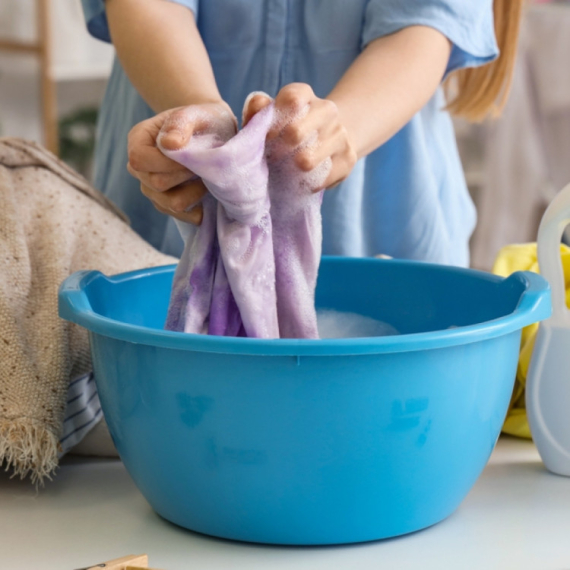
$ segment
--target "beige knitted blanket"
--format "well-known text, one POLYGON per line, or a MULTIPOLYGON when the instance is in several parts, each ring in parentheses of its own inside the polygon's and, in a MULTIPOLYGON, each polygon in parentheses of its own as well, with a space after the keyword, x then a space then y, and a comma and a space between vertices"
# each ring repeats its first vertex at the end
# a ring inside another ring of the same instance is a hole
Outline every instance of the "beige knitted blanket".
POLYGON ((90 355, 86 331, 57 317, 57 294, 59 285, 72 271, 94 269, 110 274, 171 263, 176 260, 155 250, 130 229, 124 215, 81 177, 50 153, 34 143, 12 138, 0 138, 0 463, 22 477, 29 475, 37 483, 52 474, 58 463, 58 448, 69 380, 91 370, 90 355))

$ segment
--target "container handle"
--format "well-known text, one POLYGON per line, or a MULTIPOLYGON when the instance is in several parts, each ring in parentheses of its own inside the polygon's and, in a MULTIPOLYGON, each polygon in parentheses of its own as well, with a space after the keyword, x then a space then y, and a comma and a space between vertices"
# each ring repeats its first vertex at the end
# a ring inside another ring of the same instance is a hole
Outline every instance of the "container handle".
POLYGON ((525 289, 517 306, 517 312, 524 314, 529 324, 546 319, 551 315, 552 310, 550 296, 550 287, 547 281, 541 276, 536 273, 528 271, 518 271, 509 276, 503 283, 510 284, 515 282, 522 283, 525 289))
POLYGON ((60 286, 58 294, 58 312, 60 317, 67 320, 81 325, 81 316, 87 314, 93 314, 93 310, 88 298, 84 290, 85 286, 94 279, 100 277, 104 277, 100 271, 93 271, 85 270, 74 273, 64 280, 60 286))
POLYGON ((570 184, 558 193, 545 212, 540 225, 538 235, 538 257, 540 272, 550 284, 552 292, 553 320, 570 325, 570 312, 566 305, 566 299, 565 282, 560 253, 560 245, 563 234, 566 228, 570 223, 570 184))

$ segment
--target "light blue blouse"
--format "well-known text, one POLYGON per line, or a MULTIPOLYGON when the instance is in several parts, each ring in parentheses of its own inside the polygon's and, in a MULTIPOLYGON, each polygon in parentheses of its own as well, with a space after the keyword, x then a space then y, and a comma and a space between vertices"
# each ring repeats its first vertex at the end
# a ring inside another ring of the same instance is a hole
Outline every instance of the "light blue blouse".
MULTIPOLYGON (((482 65, 495 58, 498 52, 493 29, 492 0, 174 0, 193 11, 210 58, 220 92, 239 118, 245 97, 252 91, 260 90, 274 96, 282 86, 292 82, 308 82, 320 98, 326 96, 364 47, 372 40, 411 25, 426 25, 441 31, 453 44, 447 73, 462 67, 482 65)), ((450 118, 444 110, 443 93, 439 90, 425 107, 391 139, 357 164, 349 178, 335 189, 326 192, 323 204, 323 254, 369 256, 381 253, 396 257, 459 265, 468 265, 468 241, 475 224, 475 212, 466 187, 450 118)), ((175 255, 180 253, 182 242, 172 221, 156 211, 139 190, 137 182, 127 174, 127 135, 132 125, 153 115, 126 77, 116 60, 100 113, 94 183, 127 213, 134 229, 156 247, 175 255)), ((95 37, 110 42, 103 0, 82 0, 88 28, 95 37)))

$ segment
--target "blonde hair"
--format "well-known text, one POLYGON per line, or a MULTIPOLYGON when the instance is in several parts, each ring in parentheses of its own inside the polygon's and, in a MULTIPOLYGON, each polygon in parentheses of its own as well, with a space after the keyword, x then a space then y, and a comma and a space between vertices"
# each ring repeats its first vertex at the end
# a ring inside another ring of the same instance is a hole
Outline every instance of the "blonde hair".
POLYGON ((495 33, 500 53, 499 57, 489 64, 476 68, 462 69, 452 74, 446 83, 447 95, 453 94, 453 98, 449 101, 447 108, 451 113, 473 122, 479 122, 488 116, 497 117, 500 113, 506 102, 511 84, 516 54, 524 0, 494 0, 494 19, 495 33))

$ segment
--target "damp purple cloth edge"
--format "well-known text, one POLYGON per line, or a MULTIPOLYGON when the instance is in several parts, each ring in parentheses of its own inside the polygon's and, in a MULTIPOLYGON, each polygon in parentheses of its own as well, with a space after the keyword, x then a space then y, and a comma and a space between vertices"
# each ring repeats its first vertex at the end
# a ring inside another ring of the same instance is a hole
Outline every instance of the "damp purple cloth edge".
POLYGON ((281 120, 271 104, 255 115, 246 126, 233 137, 228 138, 228 125, 212 125, 210 132, 195 133, 186 147, 172 151, 159 147, 163 153, 201 177, 209 191, 202 202, 204 211, 203 221, 193 238, 188 240, 175 274, 165 329, 192 333, 263 338, 318 338, 314 296, 322 243, 321 206, 322 192, 314 193, 310 190, 324 183, 330 167, 330 163, 324 163, 308 174, 296 168, 290 154, 268 164, 267 154, 279 149, 266 144, 266 134, 276 120, 281 120))

